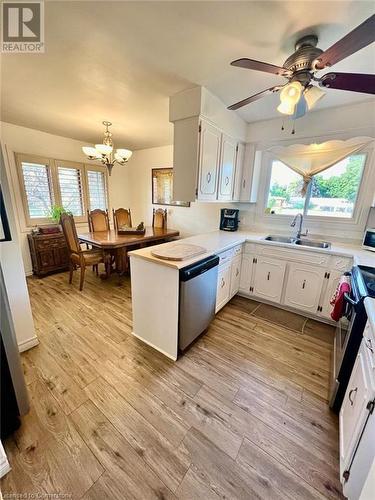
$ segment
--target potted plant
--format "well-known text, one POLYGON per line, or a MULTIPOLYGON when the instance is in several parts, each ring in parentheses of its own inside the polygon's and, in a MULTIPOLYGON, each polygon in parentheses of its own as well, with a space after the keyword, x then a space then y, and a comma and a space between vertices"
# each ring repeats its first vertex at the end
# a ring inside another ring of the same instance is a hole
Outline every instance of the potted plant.
POLYGON ((71 212, 67 211, 63 206, 59 205, 52 205, 50 209, 47 213, 48 217, 55 223, 50 225, 46 225, 39 227, 39 232, 42 234, 49 234, 59 232, 61 231, 61 227, 59 223, 60 222, 60 218, 63 213, 70 214, 71 216, 71 212))

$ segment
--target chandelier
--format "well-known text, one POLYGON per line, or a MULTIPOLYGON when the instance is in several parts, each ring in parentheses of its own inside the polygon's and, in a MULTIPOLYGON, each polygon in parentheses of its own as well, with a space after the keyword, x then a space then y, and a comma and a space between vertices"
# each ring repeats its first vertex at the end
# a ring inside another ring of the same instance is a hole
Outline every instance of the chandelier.
POLYGON ((103 121, 102 123, 106 128, 104 135, 103 144, 96 144, 95 147, 88 146, 82 147, 83 153, 87 156, 89 160, 100 160, 107 167, 109 175, 111 175, 111 172, 114 165, 116 163, 123 165, 129 160, 132 155, 132 151, 125 149, 118 149, 114 150, 114 146, 112 138, 112 133, 108 131, 112 123, 108 121, 103 121))

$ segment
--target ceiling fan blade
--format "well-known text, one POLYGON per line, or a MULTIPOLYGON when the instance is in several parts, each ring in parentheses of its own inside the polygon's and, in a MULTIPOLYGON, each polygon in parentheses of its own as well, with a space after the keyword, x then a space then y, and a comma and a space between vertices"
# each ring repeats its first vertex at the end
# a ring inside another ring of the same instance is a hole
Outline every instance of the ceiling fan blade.
POLYGON ((270 88, 260 92, 247 98, 240 101, 228 107, 229 110, 236 110, 242 107, 263 97, 267 95, 272 93, 277 92, 283 87, 281 86, 276 86, 271 88, 270 88))
POLYGON ((285 68, 274 65, 260 61, 255 60, 246 58, 242 58, 229 63, 233 66, 265 72, 287 77, 287 76, 291 75, 291 72, 285 68))
POLYGON ((369 94, 375 94, 375 75, 370 74, 350 73, 328 73, 321 78, 319 82, 320 86, 331 88, 351 91, 369 94))
POLYGON ((331 66, 363 48, 375 41, 375 14, 374 14, 353 30, 321 54, 316 61, 316 69, 320 70, 331 66))

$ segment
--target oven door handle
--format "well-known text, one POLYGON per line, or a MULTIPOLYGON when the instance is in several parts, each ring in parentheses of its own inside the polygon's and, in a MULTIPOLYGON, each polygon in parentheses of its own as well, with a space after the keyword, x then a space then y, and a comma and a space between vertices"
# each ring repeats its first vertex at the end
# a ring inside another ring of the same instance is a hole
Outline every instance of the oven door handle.
POLYGON ((344 297, 346 301, 350 304, 355 307, 359 305, 359 302, 354 301, 349 295, 348 293, 344 293, 344 297))

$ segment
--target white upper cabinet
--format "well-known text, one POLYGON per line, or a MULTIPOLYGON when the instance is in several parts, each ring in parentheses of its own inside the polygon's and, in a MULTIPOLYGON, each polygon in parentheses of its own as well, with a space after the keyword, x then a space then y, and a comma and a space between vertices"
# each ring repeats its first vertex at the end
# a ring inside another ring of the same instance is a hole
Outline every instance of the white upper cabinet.
POLYGON ((233 194, 233 201, 240 201, 241 197, 241 193, 243 181, 244 166, 245 152, 245 144, 239 142, 237 145, 236 163, 235 170, 234 191, 233 194))
POLYGON ((222 133, 221 145, 220 168, 220 179, 217 199, 222 201, 226 200, 231 201, 233 198, 235 174, 237 147, 237 141, 230 137, 222 133))
POLYGON ((288 306, 313 313, 317 312, 320 297, 325 275, 327 274, 324 269, 296 263, 294 264, 289 264, 289 272, 285 292, 284 304, 288 306))
POLYGON ((286 263, 282 261, 271 259, 264 257, 256 257, 253 285, 253 294, 270 301, 280 303, 283 286, 286 263))
POLYGON ((217 196, 217 184, 220 166, 221 144, 221 132, 215 127, 202 120, 200 126, 200 141, 199 164, 198 200, 216 200, 217 196))

